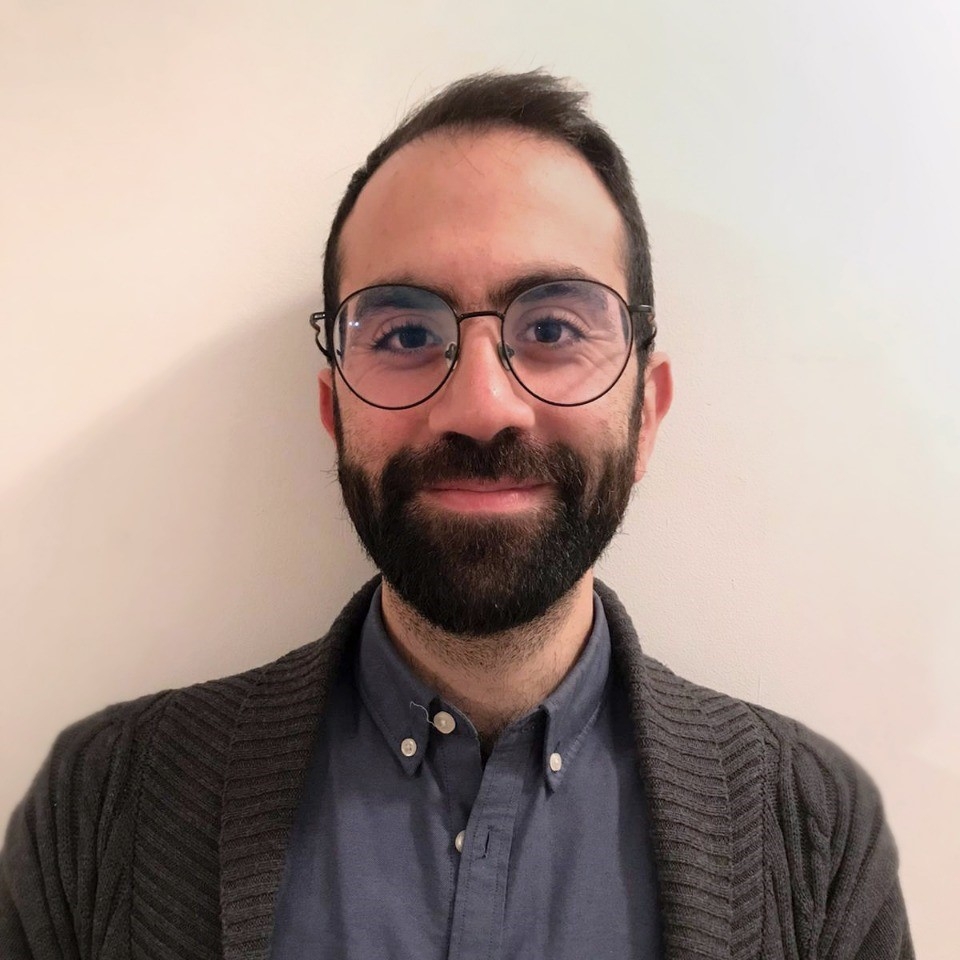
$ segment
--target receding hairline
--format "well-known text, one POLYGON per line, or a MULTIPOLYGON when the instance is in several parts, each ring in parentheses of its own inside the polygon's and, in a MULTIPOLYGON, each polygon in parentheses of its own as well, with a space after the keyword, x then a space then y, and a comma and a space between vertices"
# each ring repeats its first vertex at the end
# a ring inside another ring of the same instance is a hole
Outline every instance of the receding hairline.
POLYGON ((626 281, 629 286, 630 264, 630 227, 616 197, 590 160, 573 144, 561 135, 500 118, 490 119, 466 119, 449 122, 425 131, 400 145, 374 170, 357 195, 349 213, 342 223, 336 245, 335 273, 337 280, 337 301, 341 299, 341 287, 344 270, 344 253, 347 247, 348 226, 364 193, 378 174, 391 166, 395 158, 405 153, 407 149, 431 140, 444 139, 451 143, 462 137, 481 137, 499 132, 515 134, 521 141, 557 145, 572 158, 577 160, 603 190, 617 212, 619 234, 616 241, 617 250, 626 281))

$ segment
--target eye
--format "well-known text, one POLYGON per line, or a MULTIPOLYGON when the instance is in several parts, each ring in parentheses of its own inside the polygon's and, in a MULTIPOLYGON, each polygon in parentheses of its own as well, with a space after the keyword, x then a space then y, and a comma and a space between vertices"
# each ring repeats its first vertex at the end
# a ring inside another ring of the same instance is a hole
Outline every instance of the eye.
POLYGON ((371 349, 378 351, 401 353, 421 350, 443 344, 442 338, 433 330, 415 320, 407 321, 393 321, 390 326, 376 334, 371 343, 371 349))
POLYGON ((532 338, 539 343, 555 343, 559 342, 564 333, 565 325, 558 320, 554 319, 547 319, 538 321, 532 325, 532 338))
POLYGON ((532 316, 524 319, 518 326, 516 333, 516 340, 519 344, 549 347, 561 347, 574 344, 583 340, 587 333, 582 324, 576 317, 557 312, 536 317, 532 316))

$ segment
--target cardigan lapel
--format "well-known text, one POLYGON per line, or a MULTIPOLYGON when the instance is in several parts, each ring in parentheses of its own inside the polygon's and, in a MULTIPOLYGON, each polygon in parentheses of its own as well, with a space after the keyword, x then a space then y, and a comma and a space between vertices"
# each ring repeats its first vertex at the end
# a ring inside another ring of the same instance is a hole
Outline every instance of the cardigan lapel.
POLYGON ((221 831, 219 841, 222 944, 224 960, 268 960, 277 892, 281 880, 287 843, 319 719, 346 646, 358 636, 379 578, 367 583, 348 603, 325 638, 306 646, 263 668, 241 711, 231 746, 223 793, 221 831))
POLYGON ((654 660, 643 655, 632 622, 615 594, 601 583, 596 583, 610 626, 613 657, 629 695, 642 774, 651 811, 667 960, 686 958, 743 958, 759 956, 762 913, 762 742, 751 712, 743 703, 685 681, 654 660))

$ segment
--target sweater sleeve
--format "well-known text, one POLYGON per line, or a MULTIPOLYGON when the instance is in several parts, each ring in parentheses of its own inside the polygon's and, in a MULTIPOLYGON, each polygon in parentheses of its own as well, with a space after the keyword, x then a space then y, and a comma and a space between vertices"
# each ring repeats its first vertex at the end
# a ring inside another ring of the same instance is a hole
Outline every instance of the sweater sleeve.
POLYGON ((11 817, 0 858, 0 956, 5 960, 71 960, 102 955, 109 942, 120 935, 129 881, 129 852, 134 822, 132 780, 138 723, 143 707, 157 698, 111 708, 76 724, 61 733, 28 792, 11 817))
POLYGON ((800 955, 833 960, 912 960, 914 954, 898 874, 897 848, 884 817, 880 794, 870 777, 856 762, 835 745, 798 724, 781 720, 779 771, 780 816, 791 877, 800 955))

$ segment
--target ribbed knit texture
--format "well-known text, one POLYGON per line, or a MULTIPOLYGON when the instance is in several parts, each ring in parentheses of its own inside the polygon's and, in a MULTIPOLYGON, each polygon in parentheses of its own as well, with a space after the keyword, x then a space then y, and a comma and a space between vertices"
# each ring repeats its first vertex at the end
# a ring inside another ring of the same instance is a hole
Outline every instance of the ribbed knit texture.
MULTIPOLYGON (((113 707, 64 731, 11 823, 0 862, 0 960, 71 958, 181 960, 266 960, 287 841, 317 723, 340 659, 359 633, 375 583, 358 592, 324 639, 250 673, 113 707)), ((630 694, 640 765, 650 799, 667 958, 909 958, 913 956, 896 873, 896 855, 874 786, 862 771, 836 747, 792 721, 682 680, 641 652, 630 620, 612 592, 596 584, 609 620, 615 668, 630 694)))

